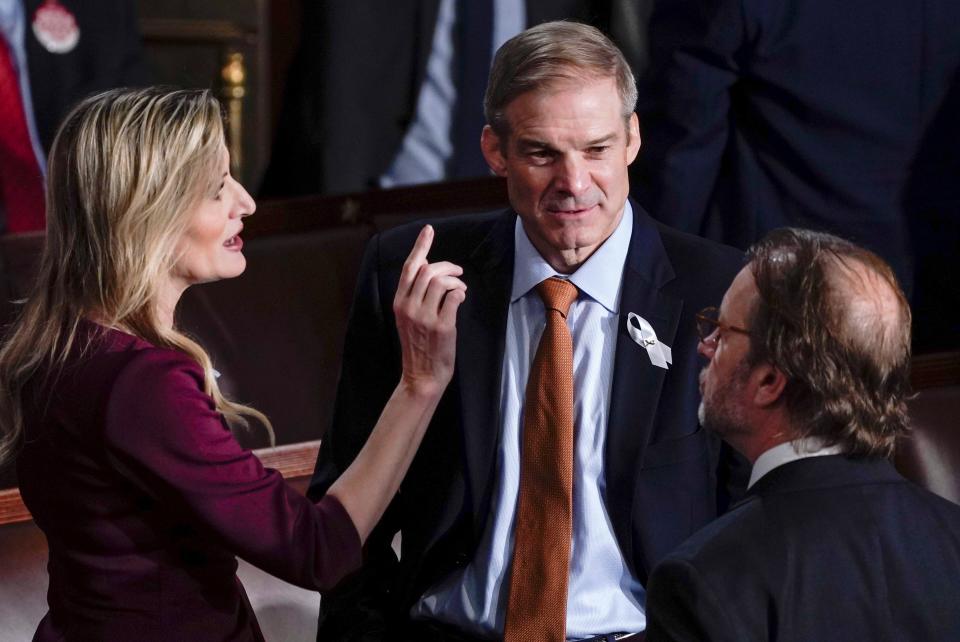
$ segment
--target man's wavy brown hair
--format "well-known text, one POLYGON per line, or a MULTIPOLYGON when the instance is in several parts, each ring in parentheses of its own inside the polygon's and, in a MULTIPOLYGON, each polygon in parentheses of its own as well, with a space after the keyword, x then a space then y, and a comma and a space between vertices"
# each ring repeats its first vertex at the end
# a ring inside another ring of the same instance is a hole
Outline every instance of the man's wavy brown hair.
POLYGON ((748 260, 759 293, 750 324, 752 336, 749 364, 770 363, 786 375, 785 403, 798 437, 818 437, 828 445, 839 445, 847 455, 891 457, 897 437, 907 432, 906 402, 910 394, 909 378, 911 311, 890 267, 876 254, 829 234, 789 228, 773 231, 748 251, 748 260))

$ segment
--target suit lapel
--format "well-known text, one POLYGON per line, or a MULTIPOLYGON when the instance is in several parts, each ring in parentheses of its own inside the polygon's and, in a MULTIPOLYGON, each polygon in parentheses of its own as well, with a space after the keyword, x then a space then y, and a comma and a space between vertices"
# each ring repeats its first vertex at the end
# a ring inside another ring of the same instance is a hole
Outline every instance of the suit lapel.
POLYGON ((486 520, 492 487, 492 479, 499 428, 499 412, 500 386, 507 317, 514 261, 514 215, 510 212, 499 218, 488 235, 479 244, 464 266, 464 277, 469 289, 458 322, 458 348, 456 371, 460 395, 461 417, 465 448, 464 456, 469 498, 475 531, 479 537, 486 520))
POLYGON ((623 277, 605 454, 605 469, 608 509, 626 560, 633 559, 631 519, 635 481, 657 412, 662 386, 670 371, 653 365, 645 349, 632 339, 627 330, 628 314, 633 312, 647 320, 653 327, 659 341, 673 347, 683 302, 662 292, 662 286, 674 278, 674 272, 655 226, 639 206, 633 203, 635 220, 623 277))

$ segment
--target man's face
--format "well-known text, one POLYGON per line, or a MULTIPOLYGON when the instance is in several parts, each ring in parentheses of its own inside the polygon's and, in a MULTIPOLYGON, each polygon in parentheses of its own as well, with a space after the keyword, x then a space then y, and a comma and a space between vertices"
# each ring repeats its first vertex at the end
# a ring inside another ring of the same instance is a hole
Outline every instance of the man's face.
POLYGON ((510 201, 520 217, 528 237, 547 262, 559 272, 570 273, 588 258, 611 234, 619 222, 629 190, 627 167, 636 157, 640 144, 638 125, 635 113, 626 122, 621 112, 621 101, 614 78, 561 81, 550 87, 521 94, 503 111, 510 133, 501 139, 488 127, 484 130, 482 144, 485 157, 496 174, 506 177, 510 201))
MULTIPOLYGON (((748 404, 746 385, 751 371, 746 359, 749 352, 751 337, 741 332, 728 331, 718 328, 707 340, 700 343, 697 351, 709 361, 700 372, 700 387, 702 398, 698 413, 701 424, 736 447, 739 436, 749 431, 748 404)), ((757 296, 757 289, 749 267, 745 267, 739 273, 725 294, 719 310, 719 319, 723 324, 749 329, 750 314, 757 296)))

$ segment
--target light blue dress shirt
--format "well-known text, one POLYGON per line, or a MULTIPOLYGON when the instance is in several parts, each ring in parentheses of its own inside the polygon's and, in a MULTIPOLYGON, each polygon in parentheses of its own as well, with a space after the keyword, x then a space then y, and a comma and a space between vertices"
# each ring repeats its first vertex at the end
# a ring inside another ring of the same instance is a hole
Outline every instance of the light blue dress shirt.
MULTIPOLYGON (((457 99, 454 63, 455 57, 455 28, 457 20, 457 0, 441 0, 424 79, 419 91, 414 118, 405 134, 399 151, 388 169, 380 179, 381 187, 388 188, 398 186, 443 181, 447 176, 447 169, 454 152, 451 133, 457 99)), ((526 21, 525 0, 493 0, 493 53, 508 39, 524 29, 526 21)), ((478 149, 481 132, 477 131, 478 149)))
MULTIPOLYGON (((575 429, 572 545, 567 608, 567 636, 573 639, 614 632, 637 632, 645 629, 645 591, 622 557, 605 504, 606 487, 604 457, 623 270, 633 227, 633 213, 628 201, 619 225, 603 245, 568 279, 581 291, 567 317, 574 344, 574 413, 575 429)), ((500 435, 492 514, 472 563, 432 587, 412 609, 413 617, 443 621, 475 636, 502 637, 513 547, 513 527, 519 490, 520 436, 526 383, 545 322, 544 306, 534 287, 544 279, 557 275, 530 242, 518 218, 515 231, 515 264, 507 323, 500 406, 500 435)))
POLYGON ((0 28, 10 48, 15 65, 22 102, 26 118, 29 135, 32 147, 42 174, 46 177, 46 157, 41 145, 35 122, 26 56, 25 41, 26 18, 21 0, 0 0, 0 28))

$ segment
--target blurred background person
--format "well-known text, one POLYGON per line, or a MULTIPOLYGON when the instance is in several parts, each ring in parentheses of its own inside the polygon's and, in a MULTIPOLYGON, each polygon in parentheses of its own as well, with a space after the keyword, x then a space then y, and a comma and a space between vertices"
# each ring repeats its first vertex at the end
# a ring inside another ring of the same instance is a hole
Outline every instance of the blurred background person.
POLYGON ((144 85, 147 77, 137 22, 136 5, 132 0, 0 0, 0 119, 5 124, 0 130, 0 232, 13 233, 44 229, 43 185, 47 154, 60 121, 78 100, 92 93, 116 87, 144 85))
POLYGON ((235 575, 237 554, 268 572, 308 589, 328 588, 361 563, 361 546, 398 488, 453 370, 456 311, 465 294, 458 267, 448 263, 426 264, 433 231, 422 230, 407 261, 394 303, 404 365, 398 384, 357 461, 314 505, 236 443, 227 424, 255 419, 271 429, 262 413, 224 398, 205 350, 175 328, 173 311, 184 290, 193 284, 238 276, 246 267, 240 231, 256 205, 230 173, 219 104, 207 91, 114 90, 83 101, 67 118, 51 150, 47 241, 36 285, 0 351, 0 461, 16 454, 21 495, 49 544, 49 610, 33 639, 137 640, 262 640, 255 615, 235 575))
POLYGON ((301 47, 292 63, 271 159, 261 190, 261 196, 337 193, 491 175, 479 149, 479 134, 485 122, 482 114, 483 93, 494 52, 509 38, 531 26, 559 18, 590 23, 609 33, 624 52, 635 73, 646 66, 646 22, 652 0, 407 0, 387 3, 363 0, 351 3, 303 2, 301 47))
POLYGON ((960 190, 957 179, 957 75, 960 69, 960 4, 952 0, 907 3, 896 0, 832 3, 807 0, 744 4, 735 0, 669 0, 656 3, 650 22, 651 61, 638 107, 644 144, 634 168, 634 195, 657 219, 684 230, 744 248, 774 228, 788 225, 827 231, 867 247, 889 262, 915 304, 916 349, 957 348, 960 323, 948 310, 960 299, 960 278, 948 259, 960 243, 960 190))

